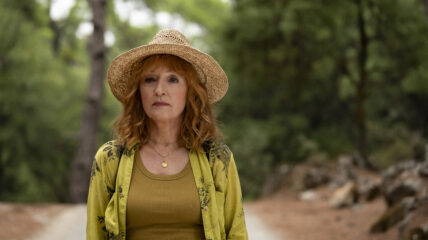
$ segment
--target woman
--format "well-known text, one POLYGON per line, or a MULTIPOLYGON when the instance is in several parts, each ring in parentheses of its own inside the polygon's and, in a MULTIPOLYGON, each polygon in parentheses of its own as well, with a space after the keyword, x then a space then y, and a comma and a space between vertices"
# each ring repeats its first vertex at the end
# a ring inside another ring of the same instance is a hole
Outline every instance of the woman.
POLYGON ((218 131, 211 110, 211 104, 221 99, 227 91, 228 85, 227 77, 222 69, 212 57, 192 47, 186 38, 176 30, 161 30, 150 43, 131 50, 115 58, 108 70, 108 82, 115 97, 122 103, 124 111, 115 122, 115 131, 119 139, 105 143, 97 152, 92 168, 87 207, 87 239, 184 239, 188 240, 199 239, 221 240, 226 239, 248 239, 242 204, 241 190, 237 171, 233 156, 227 146, 218 141, 218 131))

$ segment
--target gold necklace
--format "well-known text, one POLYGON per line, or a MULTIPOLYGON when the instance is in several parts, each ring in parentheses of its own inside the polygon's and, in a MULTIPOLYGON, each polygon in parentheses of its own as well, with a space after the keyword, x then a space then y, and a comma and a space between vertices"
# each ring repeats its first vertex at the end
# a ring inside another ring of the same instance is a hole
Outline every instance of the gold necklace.
MULTIPOLYGON (((157 150, 154 146, 153 144, 153 146, 149 145, 160 157, 165 158, 169 156, 173 151, 172 149, 169 153, 168 153, 165 155, 162 154, 158 151, 157 150)), ((169 165, 168 164, 164 159, 161 164, 162 167, 165 168, 169 165)), ((149 141, 153 142, 154 145, 155 143, 154 141, 150 139, 149 141)), ((167 145, 168 146, 170 143, 167 144, 167 145)))

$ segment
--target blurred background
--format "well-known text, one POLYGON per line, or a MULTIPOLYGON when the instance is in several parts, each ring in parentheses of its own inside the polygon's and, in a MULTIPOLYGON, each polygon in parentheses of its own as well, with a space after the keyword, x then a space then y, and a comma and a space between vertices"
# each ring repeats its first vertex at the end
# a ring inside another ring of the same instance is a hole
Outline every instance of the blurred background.
POLYGON ((105 80, 105 70, 114 57, 132 48, 148 43, 157 31, 164 28, 174 28, 183 32, 195 47, 213 55, 228 74, 230 87, 226 97, 214 107, 226 142, 235 154, 245 203, 274 229, 285 232, 294 239, 312 239, 304 226, 308 218, 299 219, 305 211, 313 214, 310 221, 319 222, 320 228, 329 218, 333 222, 331 229, 325 227, 327 239, 397 239, 409 236, 411 230, 420 226, 428 240, 427 176, 428 169, 428 0, 134 0, 1 0, 0 6, 0 200, 3 204, 0 210, 13 215, 16 209, 6 209, 6 203, 20 203, 19 207, 40 203, 83 203, 87 194, 76 194, 75 189, 87 189, 90 168, 95 150, 105 142, 114 138, 112 123, 121 111, 121 106, 111 93, 105 80), (382 222, 381 215, 392 209, 398 217, 382 222), (424 211, 416 223, 409 220, 408 214, 424 211), (343 219, 359 217, 358 211, 363 211, 360 222, 349 223, 343 219), (353 232, 387 232, 362 237, 353 232), (324 215, 308 206, 316 206, 329 212, 324 215), (330 197, 341 194, 343 202, 336 202, 330 197), (341 230, 349 228, 347 233, 334 233, 335 225, 341 230), (286 213, 293 204, 298 204, 292 215, 286 213), (275 209, 286 209, 279 215, 275 215, 275 209))

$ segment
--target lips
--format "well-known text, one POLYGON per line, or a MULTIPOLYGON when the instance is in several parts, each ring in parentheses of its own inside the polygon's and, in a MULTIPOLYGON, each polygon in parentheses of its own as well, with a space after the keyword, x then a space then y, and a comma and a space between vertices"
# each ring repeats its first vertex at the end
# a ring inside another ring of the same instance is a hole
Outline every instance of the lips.
POLYGON ((168 106, 169 104, 165 102, 158 101, 152 104, 155 106, 159 106, 157 107, 164 106, 168 106))

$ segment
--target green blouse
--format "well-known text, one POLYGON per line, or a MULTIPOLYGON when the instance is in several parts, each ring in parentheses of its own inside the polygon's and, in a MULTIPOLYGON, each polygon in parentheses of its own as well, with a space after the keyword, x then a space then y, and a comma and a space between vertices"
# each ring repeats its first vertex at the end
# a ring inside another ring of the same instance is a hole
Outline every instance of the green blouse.
MULTIPOLYGON (((241 189, 238 174, 232 153, 226 145, 221 143, 211 143, 208 160, 205 152, 201 152, 191 149, 189 155, 190 161, 199 197, 204 231, 206 240, 224 240, 229 239, 244 240, 248 239, 242 202, 241 189)), ((141 144, 137 142, 128 148, 124 148, 115 141, 110 141, 101 146, 96 154, 91 173, 87 207, 87 240, 112 239, 126 239, 126 219, 127 201, 134 161, 134 156, 141 144)))

